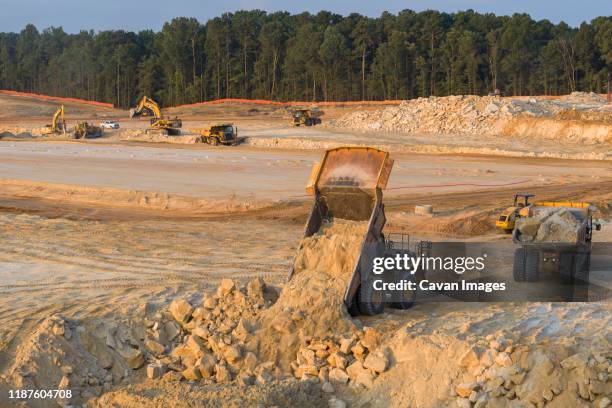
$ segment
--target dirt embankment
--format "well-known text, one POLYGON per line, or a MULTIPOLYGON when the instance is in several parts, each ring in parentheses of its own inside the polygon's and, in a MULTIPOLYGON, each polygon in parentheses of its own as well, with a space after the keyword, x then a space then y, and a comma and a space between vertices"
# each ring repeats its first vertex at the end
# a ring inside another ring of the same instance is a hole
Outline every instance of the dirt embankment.
POLYGON ((528 137, 557 140, 565 142, 592 144, 612 143, 612 122, 610 118, 611 109, 605 99, 595 94, 575 93, 558 99, 480 97, 476 96, 457 96, 422 98, 403 102, 399 107, 391 107, 374 111, 359 111, 347 114, 330 124, 338 128, 365 131, 383 131, 407 133, 436 134, 474 134, 483 136, 528 137))

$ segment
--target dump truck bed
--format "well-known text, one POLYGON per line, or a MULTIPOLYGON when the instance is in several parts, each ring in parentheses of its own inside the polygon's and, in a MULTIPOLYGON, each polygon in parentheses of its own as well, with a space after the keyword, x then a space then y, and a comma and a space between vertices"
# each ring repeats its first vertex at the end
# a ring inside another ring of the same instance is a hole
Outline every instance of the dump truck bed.
MULTIPOLYGON (((314 196, 315 200, 306 224, 304 237, 308 237, 318 232, 325 220, 338 219, 368 222, 367 230, 362 238, 360 254, 351 268, 352 273, 349 279, 344 298, 345 305, 350 308, 353 303, 361 281, 361 265, 371 265, 371 259, 382 246, 384 249, 384 238, 382 232, 386 221, 382 199, 382 190, 386 187, 393 163, 388 153, 377 149, 362 147, 341 147, 326 151, 322 161, 313 168, 306 190, 314 196)), ((290 280, 295 271, 292 266, 288 277, 290 280)))

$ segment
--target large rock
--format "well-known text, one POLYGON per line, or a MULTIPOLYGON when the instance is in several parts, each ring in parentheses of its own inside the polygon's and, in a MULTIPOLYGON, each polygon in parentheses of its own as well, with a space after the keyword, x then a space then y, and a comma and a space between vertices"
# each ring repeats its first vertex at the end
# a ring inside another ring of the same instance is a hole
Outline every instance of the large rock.
POLYGON ((202 377, 207 379, 212 377, 214 374, 215 366, 217 363, 217 359, 210 354, 205 354, 195 362, 195 365, 199 370, 202 377))
POLYGON ((349 377, 347 373, 343 370, 339 368, 334 368, 329 371, 329 380, 335 382, 346 384, 349 380, 349 377))
POLYGON ((215 369, 216 373, 215 378, 217 383, 227 383, 232 381, 232 377, 230 372, 226 366, 225 365, 217 364, 216 368, 215 369))
POLYGON ((478 384, 475 382, 471 382, 467 383, 462 383, 456 386, 455 391, 457 395, 463 398, 468 398, 472 392, 476 390, 478 388, 478 384))
POLYGON ((475 347, 471 347, 463 353, 459 359, 458 363, 460 367, 462 367, 466 368, 475 366, 479 365, 479 360, 477 351, 475 347))
POLYGON ((377 355, 371 354, 366 357, 363 365, 364 367, 372 370, 377 373, 381 373, 385 371, 388 365, 388 361, 386 357, 382 355, 377 355))
POLYGON ((194 309, 193 308, 190 303, 183 299, 175 299, 170 305, 169 310, 172 315, 176 321, 182 324, 188 322, 191 318, 192 313, 194 309))
POLYGON ((217 295, 221 297, 223 297, 231 293, 236 287, 236 286, 235 282, 231 279, 223 279, 220 284, 217 291, 217 295))
POLYGON ((164 354, 165 352, 165 347, 161 344, 153 340, 147 340, 145 343, 146 348, 152 352, 155 355, 159 356, 164 354))
POLYGON ((263 279, 259 278, 256 278, 248 282, 247 287, 247 295, 252 298, 258 299, 262 299, 264 295, 265 283, 263 279))
POLYGON ((203 340, 199 337, 194 335, 189 335, 186 340, 185 344, 193 353, 196 359, 203 355, 206 350, 207 350, 203 340))
POLYGON ((166 370, 166 366, 164 364, 160 363, 152 363, 147 365, 147 377, 150 379, 156 379, 161 377, 165 374, 166 370))
POLYGON ((139 349, 129 348, 124 349, 120 353, 124 358, 129 368, 134 370, 138 369, 143 366, 145 361, 143 353, 139 349))
POLYGON ((376 329, 369 327, 364 327, 364 334, 361 340, 361 344, 369 350, 374 350, 379 344, 381 339, 381 335, 376 329))

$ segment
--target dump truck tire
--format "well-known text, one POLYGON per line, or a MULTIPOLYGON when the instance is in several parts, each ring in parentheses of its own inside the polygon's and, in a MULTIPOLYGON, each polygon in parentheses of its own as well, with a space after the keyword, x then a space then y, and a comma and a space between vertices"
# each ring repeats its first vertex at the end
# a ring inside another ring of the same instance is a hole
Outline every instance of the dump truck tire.
POLYGON ((526 251, 523 249, 516 249, 515 251, 513 269, 513 277, 516 282, 523 282, 526 280, 525 273, 525 265, 526 251))
MULTIPOLYGON (((396 301, 391 303, 391 307, 402 310, 406 310, 410 308, 414 305, 417 295, 417 290, 404 290, 406 291, 401 291, 395 295, 400 298, 396 301)), ((402 276, 397 276, 395 280, 397 283, 404 279, 408 281, 416 281, 415 276, 409 272, 405 272, 402 276)))
POLYGON ((560 254, 559 259, 559 270, 560 280, 562 284, 574 285, 575 265, 575 259, 574 253, 569 252, 565 252, 560 254))
POLYGON ((380 314, 384 311, 384 294, 379 291, 375 291, 373 285, 369 282, 362 282, 362 283, 359 289, 359 299, 358 304, 360 313, 363 315, 367 315, 372 316, 380 314))
POLYGON ((539 251, 535 250, 526 250, 525 267, 525 275, 526 281, 531 282, 537 282, 539 279, 539 251))
POLYGON ((211 138, 210 139, 210 144, 213 146, 217 146, 219 143, 218 139, 215 137, 211 138))

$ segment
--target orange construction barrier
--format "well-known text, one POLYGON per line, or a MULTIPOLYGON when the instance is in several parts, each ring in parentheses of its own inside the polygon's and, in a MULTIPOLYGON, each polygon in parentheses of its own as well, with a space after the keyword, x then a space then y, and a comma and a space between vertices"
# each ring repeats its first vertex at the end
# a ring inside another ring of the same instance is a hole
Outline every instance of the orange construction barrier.
POLYGON ((192 107, 212 105, 227 103, 238 103, 263 105, 286 106, 303 106, 307 105, 328 106, 344 106, 367 105, 398 105, 403 101, 399 100, 369 101, 343 101, 329 102, 307 101, 293 101, 283 102, 268 100, 249 99, 229 98, 223 98, 225 99, 220 99, 189 104, 179 105, 175 107, 192 107))
POLYGON ((46 100, 61 102, 73 102, 82 104, 86 104, 103 107, 114 108, 114 104, 95 101, 80 99, 76 98, 60 97, 39 94, 33 93, 21 92, 9 90, 0 90, 0 94, 10 95, 12 96, 29 97, 46 100))

